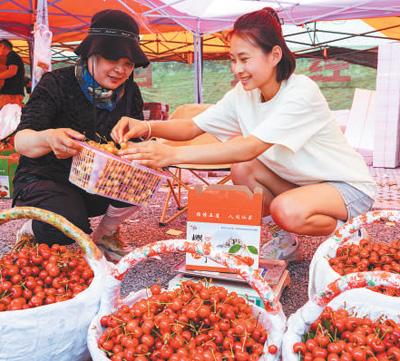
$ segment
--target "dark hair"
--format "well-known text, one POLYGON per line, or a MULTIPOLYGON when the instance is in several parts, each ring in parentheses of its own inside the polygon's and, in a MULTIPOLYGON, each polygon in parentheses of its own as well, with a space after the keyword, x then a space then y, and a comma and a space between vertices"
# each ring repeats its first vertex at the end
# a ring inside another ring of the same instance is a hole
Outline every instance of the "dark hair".
POLYGON ((13 45, 12 44, 9 40, 5 39, 1 39, 0 42, 0 44, 4 45, 6 47, 11 50, 13 49, 13 45))
POLYGON ((289 49, 283 36, 280 20, 275 10, 269 7, 262 8, 263 9, 242 15, 235 21, 233 29, 228 35, 228 39, 232 39, 233 34, 248 40, 262 49, 264 53, 269 54, 274 46, 279 46, 282 51, 282 58, 277 66, 277 81, 280 82, 283 80, 288 79, 295 69, 296 63, 294 55, 289 49))

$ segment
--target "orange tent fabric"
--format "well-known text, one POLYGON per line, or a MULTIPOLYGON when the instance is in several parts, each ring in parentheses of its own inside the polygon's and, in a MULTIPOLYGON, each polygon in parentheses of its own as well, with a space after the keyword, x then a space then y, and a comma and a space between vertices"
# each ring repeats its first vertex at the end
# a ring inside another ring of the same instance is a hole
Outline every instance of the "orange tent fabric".
POLYGON ((400 40, 400 17, 386 17, 384 18, 377 18, 365 19, 364 22, 378 30, 382 33, 388 37, 400 40))
MULTIPOLYGON (((165 18, 163 19, 157 18, 153 21, 144 20, 141 14, 152 9, 134 0, 129 1, 129 10, 117 0, 91 1, 64 0, 58 1, 52 0, 48 0, 48 7, 49 21, 53 35, 53 42, 64 42, 81 40, 89 26, 92 15, 100 10, 109 9, 117 9, 125 11, 134 15, 140 24, 142 33, 150 33, 172 31, 176 31, 183 29, 177 23, 165 18)), ((24 38, 29 38, 34 24, 37 5, 37 0, 18 0, 17 2, 11 1, 6 1, 0 2, 0 23, 3 30, 13 33, 24 38)))
MULTIPOLYGON (((92 15, 99 11, 106 9, 117 9, 131 13, 139 23, 142 36, 142 47, 151 60, 193 62, 193 35, 178 24, 167 17, 145 17, 141 15, 152 9, 138 1, 130 0, 128 8, 116 0, 92 1, 62 0, 48 0, 48 10, 49 24, 53 34, 53 50, 58 51, 73 50, 76 46, 86 35, 92 15)), ((35 20, 35 10, 37 6, 37 0, 18 0, 17 2, 8 1, 0 2, 0 19, 1 29, 16 35, 16 38, 29 39, 32 32, 35 20)), ((213 54, 213 58, 218 58, 218 53, 225 53, 225 44, 221 36, 210 35, 204 37, 205 52, 213 54)), ((17 40, 13 42, 16 50, 27 64, 29 61, 29 47, 26 41, 17 40)), ((153 0, 153 5, 157 6, 157 0, 153 0)))
MULTIPOLYGON (((151 61, 174 61, 183 62, 191 64, 194 60, 193 33, 185 31, 178 32, 169 32, 157 34, 144 34, 141 38, 141 45, 143 50, 151 61)), ((222 33, 217 33, 203 36, 203 59, 207 60, 228 59, 228 46, 222 33)), ((57 51, 61 51, 60 61, 68 61, 66 51, 72 52, 78 42, 73 42, 69 43, 53 43, 52 49, 53 51, 53 62, 58 63, 57 51)), ((22 58, 25 63, 29 63, 29 48, 27 40, 12 40, 14 49, 22 58)))
MULTIPOLYGON (((34 12, 31 6, 32 5, 30 0, 19 0, 18 3, 6 1, 0 3, 0 20, 1 28, 4 30, 17 35, 24 38, 28 38, 30 36, 32 29, 32 25, 34 22, 34 12)), ((36 0, 31 2, 34 2, 36 7, 36 0)))
MULTIPOLYGON (((150 60, 163 61, 179 61, 191 64, 193 60, 194 49, 193 44, 193 33, 186 31, 181 31, 179 32, 169 32, 158 34, 146 34, 141 37, 141 46, 150 60)), ((223 33, 216 33, 203 36, 203 60, 214 59, 226 59, 227 57, 228 45, 224 37, 223 33)))

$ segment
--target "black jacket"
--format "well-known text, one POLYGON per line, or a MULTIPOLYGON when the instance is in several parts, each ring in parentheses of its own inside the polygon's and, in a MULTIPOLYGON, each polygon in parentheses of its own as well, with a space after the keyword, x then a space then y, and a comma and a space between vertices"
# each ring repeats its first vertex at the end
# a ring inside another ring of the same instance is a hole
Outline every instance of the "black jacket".
MULTIPOLYGON (((143 100, 139 88, 135 82, 127 81, 124 94, 112 112, 96 108, 90 103, 81 90, 74 74, 74 67, 66 67, 45 74, 32 93, 28 103, 22 110, 21 122, 16 130, 30 129, 38 131, 54 128, 71 128, 83 134, 89 139, 100 141, 98 135, 109 140, 111 130, 122 116, 129 116, 139 119, 143 119, 143 100)), ((38 158, 30 158, 21 156, 14 180, 14 194, 18 194, 18 189, 33 178, 48 179, 63 182, 68 182, 72 158, 63 160, 57 159, 52 152, 38 158)))

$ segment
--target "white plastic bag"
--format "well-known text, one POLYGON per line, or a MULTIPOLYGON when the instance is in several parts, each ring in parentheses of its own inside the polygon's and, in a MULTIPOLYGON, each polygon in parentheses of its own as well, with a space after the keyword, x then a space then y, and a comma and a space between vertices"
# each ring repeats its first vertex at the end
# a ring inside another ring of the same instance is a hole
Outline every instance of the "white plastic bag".
POLYGON ((34 87, 37 85, 44 73, 51 71, 51 51, 52 33, 46 24, 35 24, 34 35, 34 53, 32 79, 32 86, 34 87))
POLYGON ((361 240, 358 236, 358 232, 365 225, 380 221, 399 222, 400 220, 400 211, 388 210, 383 210, 381 211, 372 211, 354 218, 337 230, 334 235, 322 243, 320 244, 311 261, 309 271, 308 295, 310 299, 324 290, 327 285, 340 277, 340 276, 329 264, 329 259, 335 257, 337 248, 347 243, 357 243, 361 240))
POLYGON ((264 347, 265 355, 259 360, 272 361, 279 360, 280 354, 280 348, 284 331, 286 326, 286 318, 282 310, 280 303, 276 299, 274 293, 265 281, 250 267, 241 262, 235 257, 229 256, 211 249, 207 243, 198 243, 175 239, 167 241, 161 241, 136 249, 131 253, 123 258, 116 266, 111 275, 108 275, 106 288, 102 298, 99 314, 94 318, 89 328, 88 335, 88 346, 93 361, 105 361, 109 360, 103 351, 98 348, 97 341, 103 332, 100 322, 101 317, 115 311, 123 304, 131 305, 141 299, 147 297, 146 290, 142 290, 136 293, 132 293, 124 299, 120 299, 120 284, 124 274, 138 262, 148 257, 152 257, 160 254, 181 251, 206 256, 216 262, 224 265, 232 269, 239 270, 241 275, 252 287, 258 291, 265 304, 270 310, 269 312, 257 306, 253 306, 253 313, 255 316, 260 315, 259 321, 266 329, 268 333, 268 339, 264 347), (273 345, 277 346, 278 350, 277 354, 273 355, 267 352, 268 345, 273 345))
POLYGON ((6 104, 1 108, 0 113, 0 140, 3 140, 15 131, 20 122, 21 114, 21 107, 17 104, 6 104))
POLYGON ((287 324, 287 330, 283 337, 282 353, 284 361, 299 361, 299 356, 293 352, 293 346, 295 342, 300 342, 303 335, 308 331, 311 324, 318 319, 325 306, 329 306, 334 310, 344 308, 349 311, 353 311, 360 317, 366 316, 373 320, 375 320, 384 315, 392 319, 397 322, 400 322, 400 303, 398 297, 391 297, 363 288, 356 287, 366 287, 372 284, 377 286, 382 285, 400 288, 400 275, 379 271, 374 272, 369 272, 355 273, 344 276, 327 286, 326 291, 321 293, 313 299, 309 300, 306 304, 289 317, 287 324))
POLYGON ((86 342, 87 332, 90 322, 99 310, 100 300, 103 289, 106 268, 108 263, 91 240, 89 236, 73 225, 64 218, 51 212, 31 207, 17 207, 0 212, 0 219, 2 223, 11 219, 28 218, 36 219, 53 225, 75 240, 83 248, 86 258, 94 273, 94 277, 89 287, 71 299, 65 301, 29 309, 21 310, 0 312, 0 361, 81 361, 90 359, 86 342))

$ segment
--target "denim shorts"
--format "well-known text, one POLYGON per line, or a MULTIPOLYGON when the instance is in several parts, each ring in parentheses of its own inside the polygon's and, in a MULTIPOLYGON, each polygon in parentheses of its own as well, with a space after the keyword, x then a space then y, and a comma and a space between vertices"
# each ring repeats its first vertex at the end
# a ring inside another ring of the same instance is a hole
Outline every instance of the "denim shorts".
POLYGON ((345 182, 337 181, 329 181, 325 182, 331 185, 337 189, 341 195, 345 203, 347 209, 348 215, 348 219, 350 219, 367 212, 372 208, 374 201, 372 198, 360 190, 345 182))

